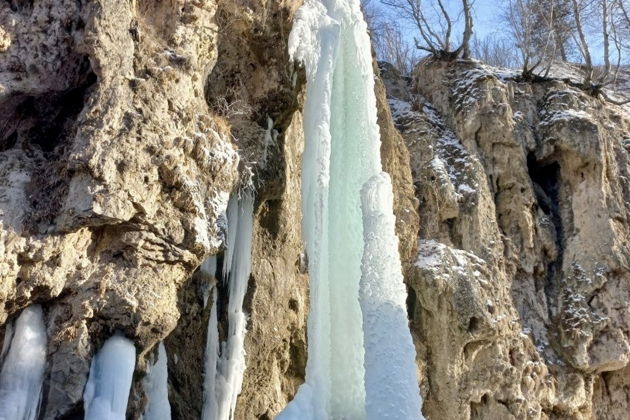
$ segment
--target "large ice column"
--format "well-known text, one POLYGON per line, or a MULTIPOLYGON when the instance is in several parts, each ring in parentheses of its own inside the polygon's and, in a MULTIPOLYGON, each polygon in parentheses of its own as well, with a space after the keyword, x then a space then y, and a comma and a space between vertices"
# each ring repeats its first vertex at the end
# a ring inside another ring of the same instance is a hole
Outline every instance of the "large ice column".
POLYGON ((171 420, 171 409, 168 397, 168 364, 166 351, 163 342, 159 342, 157 358, 153 364, 149 368, 147 374, 144 379, 143 384, 145 392, 148 398, 148 403, 143 416, 143 420, 171 420))
POLYGON ((310 403, 314 418, 365 419, 364 359, 362 317, 359 302, 359 285, 363 247, 363 229, 360 204, 360 189, 369 178, 381 171, 379 130, 377 125, 376 104, 370 42, 358 0, 307 0, 298 12, 289 41, 289 50, 292 57, 304 63, 307 75, 307 90, 305 108, 305 146, 302 177, 303 231, 309 262, 310 287, 309 350, 305 386, 280 418, 297 418, 289 416, 298 406, 305 407, 310 403))
MULTIPOLYGON (((302 186, 303 233, 309 260, 310 292, 310 308, 308 324, 308 358, 305 383, 277 420, 324 420, 331 419, 362 420, 368 418, 399 418, 414 419, 420 416, 420 403, 414 364, 409 372, 402 373, 409 365, 410 334, 404 306, 406 299, 392 217, 374 225, 364 225, 364 215, 369 219, 374 214, 361 212, 361 190, 364 185, 373 185, 376 181, 367 181, 381 173, 380 144, 370 42, 358 0, 307 0, 298 11, 289 40, 289 54, 305 66, 308 81, 304 111, 305 150, 303 155, 302 186), (393 323, 405 355, 395 355, 394 360, 378 362, 373 356, 385 349, 375 342, 367 324, 382 331, 393 323), (392 367, 403 376, 385 381, 388 396, 401 392, 393 401, 405 399, 402 416, 397 409, 386 415, 387 409, 375 409, 385 404, 392 407, 376 392, 385 390, 373 379, 392 367), (383 236, 386 248, 376 261, 362 261, 364 250, 370 254, 376 251, 368 239, 377 233, 383 236), (362 302, 371 283, 389 292, 362 302), (376 273, 370 271, 372 265, 382 265, 376 273), (382 317, 375 317, 380 309, 388 312, 382 317)), ((392 214, 392 202, 379 202, 381 214, 392 214)))
POLYGON ((47 338, 42 309, 39 305, 34 305, 23 310, 17 320, 13 329, 8 328, 4 340, 10 340, 10 345, 5 341, 6 356, 0 374, 0 420, 34 420, 38 413, 44 372, 46 361, 46 352, 47 338))
POLYGON ((214 293, 213 305, 208 330, 205 367, 203 420, 226 420, 233 419, 238 395, 240 394, 245 368, 245 351, 244 346, 247 318, 243 310, 243 303, 251 270, 251 255, 254 195, 250 190, 244 188, 238 196, 231 197, 227 210, 228 228, 223 269, 223 281, 227 283, 229 297, 228 308, 228 331, 226 341, 218 348, 217 315, 217 294, 214 293))
POLYGON ((398 249, 398 239, 395 234, 395 217, 393 213, 393 197, 391 181, 388 174, 382 173, 371 178, 361 190, 365 247, 363 255, 362 272, 360 287, 360 302, 362 310, 365 351, 365 364, 366 408, 368 420, 412 420, 421 418, 421 401, 416 374, 415 358, 416 354, 408 324, 406 305, 407 294, 403 279, 402 271, 398 249))
POLYGON ((124 420, 135 366, 136 351, 133 342, 118 333, 106 341, 102 348, 95 355, 92 360, 88 381, 84 393, 85 420, 124 420))

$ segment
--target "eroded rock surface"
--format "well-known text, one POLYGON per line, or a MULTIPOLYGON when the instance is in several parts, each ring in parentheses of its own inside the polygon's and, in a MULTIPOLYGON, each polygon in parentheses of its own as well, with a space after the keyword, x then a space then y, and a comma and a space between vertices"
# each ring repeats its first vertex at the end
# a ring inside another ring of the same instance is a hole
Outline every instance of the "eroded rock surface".
POLYGON ((215 2, 52 2, 9 1, 0 3, 0 180, 0 293, 2 322, 33 301, 44 304, 49 334, 49 363, 43 405, 45 418, 57 418, 82 410, 81 397, 93 351, 116 329, 134 340, 140 351, 140 369, 144 353, 175 328, 179 317, 178 291, 204 256, 217 251, 220 245, 217 220, 236 181, 238 158, 227 131, 210 110, 203 95, 206 78, 217 59, 215 2))
POLYGON ((382 68, 395 120, 409 148, 420 216, 419 251, 414 273, 408 280, 412 290, 412 326, 416 336, 425 400, 424 411, 427 418, 454 419, 596 418, 625 419, 628 411, 629 312, 626 304, 630 274, 628 270, 628 153, 626 145, 630 126, 627 110, 596 99, 559 81, 530 83, 475 63, 426 61, 419 65, 412 81, 402 79, 389 65, 382 68))

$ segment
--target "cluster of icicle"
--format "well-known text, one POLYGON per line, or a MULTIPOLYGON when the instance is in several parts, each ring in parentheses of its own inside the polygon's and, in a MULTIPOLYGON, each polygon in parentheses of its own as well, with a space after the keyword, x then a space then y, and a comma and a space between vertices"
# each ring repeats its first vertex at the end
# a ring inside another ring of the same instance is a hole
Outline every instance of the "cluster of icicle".
POLYGON ((305 144, 302 179, 303 231, 309 262, 310 290, 310 310, 308 324, 308 358, 305 383, 277 420, 386 419, 412 420, 421 418, 421 402, 416 374, 415 355, 406 313, 406 291, 403 283, 397 239, 395 235, 391 180, 382 170, 370 41, 358 0, 307 0, 298 11, 289 40, 289 51, 292 57, 306 66, 307 89, 304 117, 305 144))
MULTIPOLYGON (((238 395, 240 394, 245 368, 245 357, 244 342, 246 330, 246 316, 243 310, 243 303, 251 270, 251 252, 254 196, 252 192, 246 189, 231 197, 227 209, 227 233, 222 272, 223 283, 228 286, 228 333, 225 342, 219 344, 217 304, 217 287, 213 288, 212 305, 208 327, 204 371, 204 400, 202 412, 202 420, 233 420, 238 395)), ((216 269, 216 260, 211 258, 200 268, 213 276, 216 269)))
MULTIPOLYGON (((225 343, 219 343, 217 312, 217 286, 213 288, 212 306, 206 347, 204 398, 202 420, 233 420, 237 397, 241 389, 245 367, 244 339, 246 330, 246 316, 243 310, 243 302, 251 269, 251 250, 253 219, 253 194, 247 190, 229 200, 227 211, 228 224, 223 272, 223 280, 227 285, 229 293, 228 314, 228 334, 225 343)), ((23 310, 15 322, 7 323, 2 353, 2 369, 0 373, 0 420, 36 420, 39 411, 46 360, 47 337, 42 308, 37 304, 23 310)), ((83 397, 86 420, 124 420, 135 368, 136 350, 133 342, 118 332, 108 339, 93 357, 83 397)), ((143 420, 171 420, 171 410, 168 398, 168 372, 166 351, 163 343, 159 343, 154 363, 149 365, 143 383, 148 402, 143 415, 143 420)), ((211 257, 199 268, 214 277, 216 270, 216 257, 211 257)))

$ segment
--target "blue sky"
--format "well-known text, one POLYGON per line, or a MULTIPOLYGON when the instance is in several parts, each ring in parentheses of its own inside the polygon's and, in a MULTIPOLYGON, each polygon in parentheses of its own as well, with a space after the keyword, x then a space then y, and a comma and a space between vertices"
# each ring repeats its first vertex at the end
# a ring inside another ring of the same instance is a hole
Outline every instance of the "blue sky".
MULTIPOLYGON (((504 0, 475 0, 473 8, 474 14, 474 35, 480 39, 483 39, 489 36, 504 37, 509 38, 509 29, 500 17, 504 4, 504 0)), ((595 63, 601 63, 603 52, 600 40, 592 39, 590 43, 591 54, 595 63)), ((452 16, 456 16, 461 8, 461 0, 447 0, 448 7, 452 10, 452 16)), ((417 34, 413 27, 409 26, 406 32, 411 42, 417 34)), ((461 34, 462 30, 463 20, 461 17, 454 38, 457 39, 457 34, 461 34)), ((375 3, 380 4, 380 0, 373 0, 375 3)))

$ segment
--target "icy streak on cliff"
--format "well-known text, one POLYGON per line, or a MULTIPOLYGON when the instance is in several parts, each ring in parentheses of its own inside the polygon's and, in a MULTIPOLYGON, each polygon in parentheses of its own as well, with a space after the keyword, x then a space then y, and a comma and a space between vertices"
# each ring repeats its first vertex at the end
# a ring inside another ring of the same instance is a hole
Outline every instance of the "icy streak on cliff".
POLYGON ((359 286, 363 248, 363 227, 359 191, 369 178, 381 172, 380 147, 370 41, 358 0, 307 0, 297 13, 289 41, 289 52, 293 58, 304 63, 307 76, 307 89, 304 113, 305 127, 305 148, 302 173, 303 229, 306 248, 308 253, 310 282, 309 345, 306 381, 294 400, 278 418, 283 419, 340 419, 357 420, 365 418, 364 351, 363 322, 359 299, 359 286))
POLYGON ((85 420, 124 420, 135 366, 136 351, 133 342, 126 338, 121 333, 117 333, 105 342, 103 346, 95 355, 92 360, 87 384, 84 393, 85 420))
POLYGON ((406 304, 407 295, 404 283, 398 248, 398 239, 395 234, 395 217, 393 213, 393 195, 391 181, 388 174, 382 173, 371 178, 363 187, 361 193, 364 234, 364 251, 362 259, 362 275, 360 283, 360 301, 362 312, 365 349, 365 361, 366 411, 368 420, 411 420, 421 418, 421 401, 416 372, 415 360, 416 354, 408 324, 406 304))
POLYGON ((23 310, 17 320, 13 329, 7 328, 7 333, 4 340, 10 340, 0 375, 0 420, 34 420, 37 416, 40 402, 43 377, 46 361, 46 352, 47 338, 42 309, 39 305, 34 305, 23 310))
POLYGON ((143 420, 171 420, 171 409, 168 397, 168 367, 167 356, 164 344, 159 342, 157 357, 155 361, 149 368, 143 382, 144 389, 148 399, 148 403, 143 416, 143 420))
POLYGON ((206 354, 204 391, 203 420, 228 420, 234 418, 237 398, 240 393, 245 369, 245 359, 244 340, 246 332, 247 317, 243 310, 243 303, 251 270, 251 253, 254 197, 252 192, 246 189, 237 196, 231 197, 227 210, 228 229, 223 269, 223 280, 228 289, 228 331, 226 341, 220 345, 220 355, 217 360, 216 342, 218 342, 216 304, 216 293, 214 297, 213 306, 209 324, 206 354))

